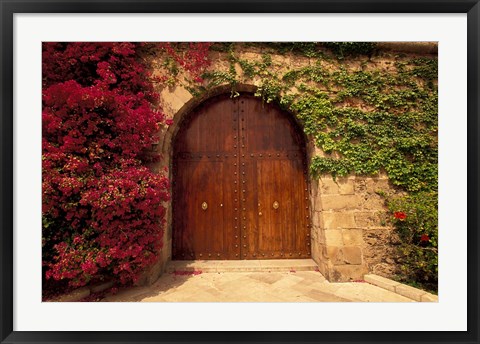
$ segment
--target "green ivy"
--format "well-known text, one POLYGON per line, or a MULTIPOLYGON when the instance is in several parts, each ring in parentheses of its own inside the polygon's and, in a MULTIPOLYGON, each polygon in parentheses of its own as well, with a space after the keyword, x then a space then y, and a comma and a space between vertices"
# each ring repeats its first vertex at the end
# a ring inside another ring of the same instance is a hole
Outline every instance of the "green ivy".
POLYGON ((402 237, 401 253, 404 258, 401 279, 434 289, 436 270, 437 197, 438 181, 438 92, 437 87, 438 63, 436 58, 409 58, 404 55, 390 56, 394 59, 390 73, 375 67, 370 58, 375 52, 376 44, 367 42, 333 42, 329 43, 302 42, 298 43, 249 43, 263 52, 258 60, 239 59, 234 45, 216 44, 217 50, 227 53, 228 70, 210 71, 202 76, 206 81, 204 86, 195 86, 198 93, 219 85, 229 84, 232 88, 232 96, 236 95, 236 85, 240 82, 258 84, 255 94, 266 102, 276 102, 283 108, 295 114, 303 126, 304 131, 323 152, 321 156, 312 157, 309 168, 312 175, 317 178, 325 174, 335 176, 346 176, 352 174, 370 176, 386 173, 391 183, 407 193, 404 198, 388 199, 390 211, 405 211, 409 217, 404 222, 394 221, 396 229, 407 234, 402 237), (310 65, 297 68, 276 65, 269 52, 280 54, 293 54, 310 57, 310 65), (425 231, 430 238, 429 249, 409 239, 408 235, 418 236, 419 231, 425 231), (324 52, 330 50, 341 62, 335 61, 324 52), (360 68, 345 68, 353 61, 360 68), (243 71, 241 76, 236 73, 238 67, 243 71))
POLYGON ((366 55, 370 55, 374 50, 376 46, 376 43, 370 42, 327 42, 322 45, 332 50, 336 54, 339 59, 342 59, 347 56, 366 55))
MULTIPOLYGON (((258 87, 255 94, 268 103, 274 101, 295 114, 303 125, 305 133, 312 136, 316 145, 323 150, 325 156, 313 156, 310 166, 311 173, 317 177, 327 173, 337 177, 350 174, 371 175, 386 171, 392 183, 410 192, 431 191, 437 189, 438 160, 437 143, 437 108, 438 98, 436 82, 438 68, 437 59, 423 57, 410 59, 398 57, 394 64, 396 72, 386 73, 377 69, 363 70, 367 62, 362 60, 362 70, 349 70, 341 65, 337 69, 326 68, 324 57, 314 53, 316 63, 279 74, 270 54, 264 53, 259 60, 240 59, 229 45, 228 58, 230 65, 228 71, 214 71, 202 75, 208 82, 206 89, 223 84, 231 84, 233 91, 240 78, 236 72, 236 65, 242 69, 244 78, 257 80, 258 87)), ((341 42, 337 43, 324 43, 322 45, 345 55, 372 54, 376 44, 365 42, 341 42)), ((307 51, 318 52, 320 45, 314 42, 299 43, 273 43, 260 45, 283 52, 303 54, 307 51)))
POLYGON ((381 74, 377 71, 371 72, 360 71, 352 72, 342 69, 329 74, 319 67, 308 67, 301 70, 291 71, 284 75, 292 84, 292 80, 315 81, 323 87, 338 89, 333 95, 329 92, 299 85, 304 92, 289 100, 289 109, 294 112, 303 124, 306 134, 312 135, 316 144, 326 153, 325 157, 314 157, 310 168, 313 175, 329 174, 343 176, 353 173, 363 175, 374 175, 384 171, 388 174, 392 183, 412 192, 437 189, 438 160, 437 143, 437 91, 423 88, 402 74, 396 75, 381 74), (358 104, 368 109, 363 109, 358 104))

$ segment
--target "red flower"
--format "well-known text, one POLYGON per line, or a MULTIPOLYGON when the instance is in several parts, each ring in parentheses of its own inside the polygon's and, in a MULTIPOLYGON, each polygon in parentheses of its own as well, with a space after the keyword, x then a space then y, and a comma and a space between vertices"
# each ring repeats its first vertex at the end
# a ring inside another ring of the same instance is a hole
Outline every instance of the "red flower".
POLYGON ((402 220, 406 219, 407 215, 403 212, 395 212, 394 215, 395 218, 401 220, 402 220))
POLYGON ((423 233, 420 239, 421 242, 428 242, 430 239, 428 235, 424 234, 423 233))
POLYGON ((174 123, 173 119, 166 119, 165 122, 165 124, 169 126, 173 124, 174 123))
MULTIPOLYGON (((156 142, 159 124, 165 123, 165 115, 159 110, 152 110, 157 95, 146 73, 146 66, 139 58, 138 43, 114 43, 76 42, 70 43, 44 43, 42 47, 42 72, 43 78, 42 101, 42 205, 44 224, 42 228, 44 257, 42 264, 46 269, 45 276, 51 282, 65 280, 71 288, 82 286, 91 281, 113 276, 119 284, 134 283, 144 270, 156 262, 162 243, 166 210, 163 203, 169 199, 169 181, 165 174, 152 172, 145 165, 144 151, 156 142)), ((196 75, 203 73, 203 67, 195 69, 196 75)))

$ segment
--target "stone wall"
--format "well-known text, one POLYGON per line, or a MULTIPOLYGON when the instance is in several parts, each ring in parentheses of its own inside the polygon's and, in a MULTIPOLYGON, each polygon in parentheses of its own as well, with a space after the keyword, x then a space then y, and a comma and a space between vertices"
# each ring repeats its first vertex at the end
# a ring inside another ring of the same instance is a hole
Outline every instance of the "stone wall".
MULTIPOLYGON (((396 270, 396 247, 398 241, 385 216, 386 207, 383 198, 376 192, 381 191, 389 193, 395 192, 385 175, 374 177, 352 176, 334 179, 330 176, 323 176, 319 179, 310 178, 311 224, 311 239, 312 257, 318 265, 320 270, 329 281, 339 281, 360 280, 369 272, 391 278, 396 270)), ((163 128, 159 134, 158 144, 151 148, 165 157, 161 162, 150 167, 155 170, 167 168, 171 172, 172 156, 172 142, 184 116, 204 100, 214 95, 231 91, 231 85, 220 85, 199 96, 194 97, 181 83, 157 89, 160 94, 159 104, 168 118, 173 119, 174 124, 168 128, 163 128)), ((152 283, 164 270, 165 265, 171 258, 172 237, 171 208, 168 204, 167 225, 164 236, 164 245, 159 262, 145 276, 143 283, 152 283)), ((374 68, 391 72, 395 60, 393 55, 382 54, 370 58, 366 64, 354 59, 348 65, 343 63, 344 67, 353 69, 364 68, 374 68)), ((311 65, 315 62, 307 57, 288 54, 272 55, 273 66, 280 71, 285 71, 292 67, 299 67, 311 65)), ((246 78, 241 68, 236 68, 238 81, 236 91, 254 91, 260 80, 255 78, 246 78)), ((212 52, 211 57, 213 64, 209 69, 224 71, 229 70, 228 53, 212 52)), ((255 61, 261 61, 262 51, 253 47, 246 50, 236 52, 240 58, 255 61)), ((158 76, 166 72, 161 69, 162 57, 157 56, 151 59, 152 68, 158 76)), ((314 147, 312 139, 307 137, 308 161, 316 154, 323 154, 319 148, 314 147)), ((179 74, 176 79, 182 80, 183 75, 179 74)))
POLYGON ((395 272, 396 254, 393 230, 387 225, 384 200, 377 192, 383 192, 390 193, 394 192, 386 176, 368 178, 355 176, 334 179, 329 176, 323 176, 317 181, 312 180, 311 187, 312 193, 311 197, 313 205, 312 255, 325 277, 332 281, 360 280, 366 272, 371 272, 385 276, 390 276, 395 272))

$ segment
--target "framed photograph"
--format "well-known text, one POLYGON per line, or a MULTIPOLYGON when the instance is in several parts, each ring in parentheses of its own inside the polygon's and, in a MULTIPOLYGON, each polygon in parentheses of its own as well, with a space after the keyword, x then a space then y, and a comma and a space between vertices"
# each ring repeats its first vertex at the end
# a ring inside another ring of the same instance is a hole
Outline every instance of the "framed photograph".
POLYGON ((1 190, 1 343, 40 342, 189 342, 206 341, 271 342, 478 342, 478 229, 479 1, 263 1, 168 2, 102 1, 86 2, 1 0, 2 33, 1 50, 2 105, 1 190), (243 279, 233 275, 237 272, 255 271, 243 279))

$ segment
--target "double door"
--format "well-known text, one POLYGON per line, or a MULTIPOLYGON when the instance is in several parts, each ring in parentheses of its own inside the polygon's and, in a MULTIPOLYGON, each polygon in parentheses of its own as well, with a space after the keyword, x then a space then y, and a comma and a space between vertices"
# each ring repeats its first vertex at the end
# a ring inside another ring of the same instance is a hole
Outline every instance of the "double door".
POLYGON ((211 99, 195 110, 183 123, 177 135, 174 146, 173 187, 173 229, 172 258, 177 260, 208 259, 260 259, 305 258, 310 256, 310 244, 309 207, 304 146, 301 135, 289 116, 273 105, 263 103, 253 96, 242 95, 236 98, 222 96, 211 99))

